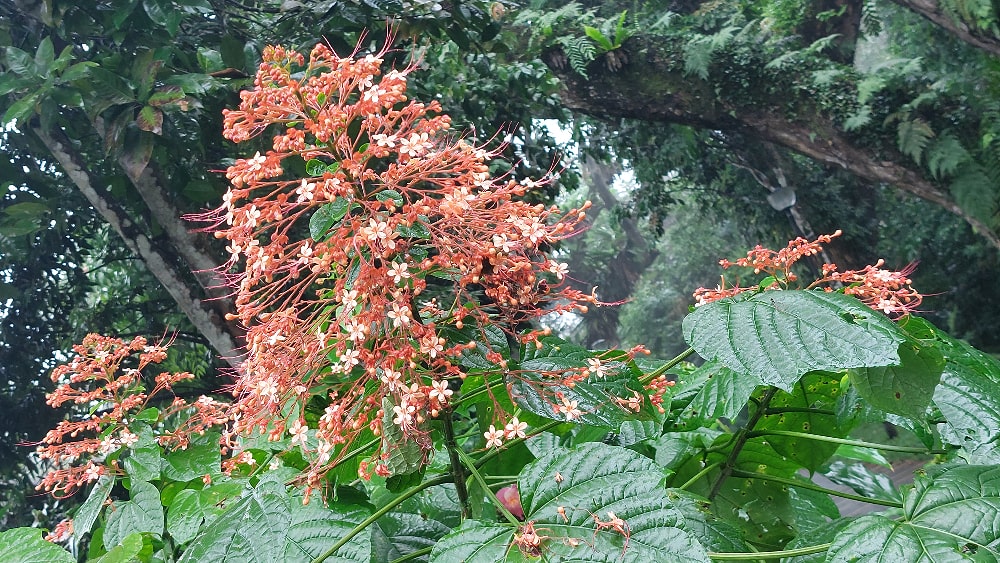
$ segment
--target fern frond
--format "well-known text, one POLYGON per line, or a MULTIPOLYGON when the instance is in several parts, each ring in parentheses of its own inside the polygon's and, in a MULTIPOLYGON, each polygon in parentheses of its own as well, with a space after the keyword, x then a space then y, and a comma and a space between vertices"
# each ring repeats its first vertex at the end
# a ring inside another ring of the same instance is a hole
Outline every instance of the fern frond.
POLYGON ((946 132, 941 134, 927 152, 927 164, 933 177, 937 179, 952 175, 961 165, 970 159, 970 154, 960 142, 950 133, 946 132))
POLYGON ((584 37, 568 37, 560 42, 566 55, 572 69, 584 77, 589 78, 587 71, 587 66, 594 60, 598 53, 598 46, 585 35, 584 37))
POLYGON ((863 127, 871 122, 871 108, 867 105, 862 105, 857 112, 845 120, 843 127, 845 131, 853 131, 863 127))
POLYGON ((911 157, 919 164, 922 159, 923 153, 934 133, 929 124, 921 118, 915 118, 913 119, 904 119, 900 121, 897 127, 898 143, 900 151, 911 157))
POLYGON ((684 48, 685 73, 696 75, 703 79, 708 79, 708 68, 711 61, 714 50, 709 37, 699 37, 687 43, 684 48))
POLYGON ((875 0, 865 0, 862 5, 861 27, 865 35, 870 36, 875 36, 881 33, 883 25, 881 16, 879 12, 877 4, 875 0))
POLYGON ((995 228, 997 224, 998 196, 996 184, 982 168, 975 164, 971 164, 952 182, 949 188, 957 204, 971 215, 983 221, 988 225, 995 228))

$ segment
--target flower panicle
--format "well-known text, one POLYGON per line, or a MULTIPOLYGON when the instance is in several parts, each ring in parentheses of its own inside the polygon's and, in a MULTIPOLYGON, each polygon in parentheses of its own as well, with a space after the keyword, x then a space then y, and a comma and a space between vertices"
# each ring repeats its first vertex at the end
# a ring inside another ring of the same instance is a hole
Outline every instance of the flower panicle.
MULTIPOLYGON (((450 132, 451 120, 436 102, 424 103, 407 97, 407 77, 416 67, 382 71, 385 50, 371 55, 340 57, 321 44, 304 57, 280 47, 268 48, 251 90, 241 93, 240 107, 224 113, 224 136, 237 143, 273 131, 270 148, 235 162, 225 173, 232 184, 218 209, 200 218, 216 227, 216 236, 228 242, 229 259, 222 267, 233 283, 236 310, 232 316, 247 327, 247 357, 235 389, 233 432, 265 432, 276 441, 294 432, 295 443, 312 461, 307 482, 318 482, 350 442, 363 433, 381 435, 389 423, 409 438, 421 441, 427 422, 448 407, 449 384, 466 376, 456 359, 469 350, 469 343, 445 341, 442 330, 469 331, 499 325, 515 340, 537 346, 545 331, 521 331, 528 323, 552 312, 585 311, 597 298, 569 288, 565 265, 553 260, 546 251, 555 242, 579 232, 590 202, 570 211, 522 201, 527 193, 554 179, 520 181, 491 175, 489 163, 500 152, 450 132), (319 423, 307 428, 300 408, 286 418, 288 402, 300 404, 317 393, 330 403, 319 423), (308 177, 290 175, 295 159, 306 160, 308 177)), ((379 459, 366 466, 382 472, 379 459)), ((504 362, 490 351, 490 361, 504 362)))
MULTIPOLYGON (((822 287, 825 291, 834 291, 836 287, 845 294, 854 296, 871 308, 895 318, 918 310, 924 296, 913 288, 910 276, 917 266, 914 262, 898 271, 884 269, 884 260, 880 259, 876 263, 859 270, 838 271, 837 265, 828 263, 822 265, 820 278, 805 287, 809 289, 822 287)), ((841 235, 842 231, 838 230, 830 235, 821 235, 812 241, 800 237, 790 241, 784 250, 775 251, 758 245, 747 253, 746 257, 735 261, 721 260, 720 265, 727 269, 734 266, 752 268, 755 274, 765 273, 774 279, 768 287, 753 286, 727 285, 724 277, 716 288, 698 288, 693 295, 697 306, 737 295, 746 291, 775 290, 786 288, 792 282, 797 281, 797 276, 791 270, 792 266, 803 257, 816 255, 822 251, 822 245, 841 235)))
MULTIPOLYGON (((104 463, 109 455, 123 448, 131 448, 140 442, 139 427, 135 423, 137 414, 147 407, 150 398, 172 390, 174 384, 194 378, 190 373, 161 373, 153 378, 153 388, 147 393, 144 388, 142 372, 166 359, 170 341, 151 343, 143 336, 126 340, 91 333, 72 349, 75 355, 66 363, 54 369, 50 375, 57 388, 47 396, 47 403, 54 408, 75 404, 92 412, 78 420, 62 420, 37 445, 38 457, 50 463, 50 469, 36 488, 58 497, 71 495, 80 488, 104 475, 121 474, 116 462, 104 463)), ((189 408, 183 400, 178 399, 160 412, 161 420, 189 408)), ((179 445, 185 444, 186 437, 180 439, 179 445)), ((216 423, 225 423, 217 418, 216 423)))

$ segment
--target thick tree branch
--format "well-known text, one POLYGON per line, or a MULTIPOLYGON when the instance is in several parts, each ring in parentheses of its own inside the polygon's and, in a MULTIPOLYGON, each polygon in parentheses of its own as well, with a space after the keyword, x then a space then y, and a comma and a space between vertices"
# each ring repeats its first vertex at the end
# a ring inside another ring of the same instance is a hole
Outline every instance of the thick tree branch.
POLYGON ((1000 39, 993 35, 973 28, 953 15, 946 12, 940 3, 935 0, 891 0, 897 4, 913 11, 952 34, 961 40, 971 45, 995 56, 1000 56, 1000 39))
MULTIPOLYGON (((839 166, 859 177, 874 183, 885 183, 938 205, 961 217, 994 246, 1000 250, 1000 236, 981 221, 960 207, 942 187, 901 162, 879 159, 874 151, 859 147, 829 118, 817 112, 793 116, 787 109, 788 100, 778 100, 769 106, 762 102, 751 105, 745 100, 730 100, 706 81, 681 71, 674 53, 660 43, 639 37, 626 44, 630 51, 627 65, 613 72, 598 60, 589 66, 589 80, 565 67, 549 64, 563 82, 561 97, 565 106, 576 111, 602 118, 627 118, 675 123, 713 130, 736 131, 748 137, 774 143, 824 163, 839 166)), ((894 149, 885 148, 884 153, 893 153, 894 149)))
POLYGON ((127 214, 116 202, 105 197, 92 178, 84 160, 64 133, 58 130, 49 132, 35 126, 34 132, 59 163, 68 177, 97 211, 121 237, 130 250, 142 259, 149 270, 177 303, 180 309, 192 323, 208 340, 219 355, 235 368, 239 368, 238 345, 224 320, 205 303, 203 294, 197 286, 193 287, 189 274, 177 265, 182 261, 152 240, 127 214))
MULTIPOLYGON (((144 201, 152 216, 159 224, 176 253, 190 268, 200 284, 205 295, 211 298, 205 305, 213 308, 218 317, 225 318, 225 314, 235 309, 233 302, 228 296, 231 292, 225 281, 218 273, 216 257, 205 251, 203 247, 204 241, 190 231, 182 218, 182 212, 165 197, 165 184, 161 181, 162 175, 153 161, 144 162, 152 148, 152 139, 147 137, 150 151, 145 151, 145 158, 136 159, 127 149, 119 158, 118 162, 144 201)), ((242 331, 233 323, 227 323, 229 333, 242 336, 242 331)))

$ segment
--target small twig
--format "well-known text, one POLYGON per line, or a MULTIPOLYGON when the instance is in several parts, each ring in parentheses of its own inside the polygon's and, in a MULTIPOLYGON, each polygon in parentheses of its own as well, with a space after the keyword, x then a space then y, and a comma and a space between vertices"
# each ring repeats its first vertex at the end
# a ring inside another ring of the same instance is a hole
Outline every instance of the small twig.
POLYGON ((724 483, 733 472, 735 468, 737 459, 748 439, 750 439, 754 426, 758 423, 763 416, 769 403, 779 389, 774 386, 770 386, 761 399, 756 410, 748 421, 746 426, 738 431, 736 439, 732 450, 723 465, 722 470, 709 495, 708 499, 712 500, 720 491, 724 483))

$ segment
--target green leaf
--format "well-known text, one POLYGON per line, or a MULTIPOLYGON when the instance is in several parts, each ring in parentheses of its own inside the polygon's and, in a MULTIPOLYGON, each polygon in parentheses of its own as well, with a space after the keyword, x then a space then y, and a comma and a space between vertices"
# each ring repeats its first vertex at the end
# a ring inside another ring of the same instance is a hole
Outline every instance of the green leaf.
POLYGON ((151 132, 158 135, 162 134, 163 115, 162 111, 150 105, 146 105, 141 108, 136 118, 136 125, 142 130, 151 132))
POLYGON ((566 419, 566 414, 558 410, 560 406, 575 403, 580 415, 571 419, 581 423, 611 428, 617 430, 626 419, 654 419, 654 410, 645 401, 642 411, 637 413, 618 403, 613 398, 629 399, 636 393, 643 395, 644 391, 637 378, 641 373, 633 363, 601 356, 607 371, 604 377, 592 375, 585 380, 576 383, 572 388, 552 385, 552 374, 566 374, 587 369, 587 359, 599 355, 556 337, 544 337, 541 348, 525 347, 520 365, 522 373, 511 379, 511 397, 517 405, 537 415, 553 420, 566 419))
POLYGON ((941 434, 945 441, 959 445, 964 449, 964 455, 973 463, 1000 463, 1000 392, 1000 360, 983 353, 964 342, 937 331, 937 340, 946 360, 940 383, 935 391, 933 400, 946 422, 941 434))
POLYGON ((683 529, 684 517, 670 502, 662 485, 663 472, 653 461, 631 450, 598 443, 587 443, 570 449, 560 448, 540 458, 523 469, 518 479, 521 501, 528 521, 534 521, 537 528, 546 528, 550 538, 546 543, 549 553, 577 561, 606 561, 611 560, 638 561, 708 561, 706 551, 692 535, 683 529), (610 511, 629 524, 630 536, 626 550, 623 535, 612 530, 595 530, 594 515, 606 522, 610 511), (577 547, 559 538, 580 540, 577 547), (564 507, 567 519, 563 519, 556 509, 564 507))
POLYGON ((666 494, 672 503, 680 512, 684 519, 684 528, 692 533, 707 550, 717 552, 745 552, 749 550, 739 529, 728 522, 719 518, 709 510, 710 501, 697 495, 678 489, 669 489, 666 494))
POLYGON ((306 172, 309 176, 314 177, 320 177, 326 172, 327 164, 320 160, 315 158, 307 161, 306 164, 306 172))
POLYGON ((584 28, 585 34, 596 43, 600 47, 606 51, 611 51, 616 47, 604 35, 599 29, 585 25, 584 28))
POLYGON ((127 536, 137 532, 149 532, 157 536, 162 535, 164 528, 164 515, 157 488, 149 482, 133 479, 130 492, 130 500, 122 502, 116 502, 108 511, 107 522, 105 526, 103 540, 105 548, 110 550, 124 541, 127 536))
MULTIPOLYGON (((131 563, 137 560, 139 555, 147 545, 145 541, 142 533, 134 533, 121 540, 123 541, 98 559, 93 561, 93 563, 131 563)), ((148 551, 152 552, 152 547, 150 543, 148 551)))
MULTIPOLYGON (((795 386, 793 393, 777 392, 770 404, 770 408, 811 409, 833 410, 841 393, 839 378, 825 373, 805 375, 795 386)), ((850 428, 839 426, 836 415, 811 412, 789 411, 764 416, 756 428, 763 430, 789 431, 842 438, 846 436, 850 428)), ((810 471, 816 471, 837 451, 837 444, 823 442, 802 438, 779 436, 767 436, 767 443, 779 454, 794 460, 810 471)))
POLYGON ((1000 556, 997 542, 1000 538, 1000 468, 989 466, 960 466, 947 469, 930 479, 918 476, 914 488, 904 495, 903 518, 897 521, 878 515, 870 515, 857 519, 838 533, 828 553, 828 561, 889 561, 901 563, 924 561, 954 561, 962 559, 981 561, 996 561, 1000 556))
POLYGON ((861 463, 846 463, 842 461, 834 461, 822 472, 829 480, 837 484, 847 486, 859 494, 871 498, 900 502, 902 498, 894 483, 888 476, 871 470, 865 465, 861 463))
POLYGON ((394 414, 393 409, 394 404, 390 397, 382 397, 382 407, 384 411, 383 426, 384 440, 382 441, 385 446, 385 462, 393 475, 402 475, 415 472, 422 468, 426 461, 426 454, 419 444, 414 440, 405 438, 399 426, 393 423, 394 414))
POLYGON ((310 218, 309 225, 310 236, 313 240, 318 241, 325 239, 332 227, 345 216, 350 206, 347 199, 338 197, 333 201, 324 205, 314 212, 310 218))
MULTIPOLYGON (((303 506, 301 496, 286 493, 283 483, 264 479, 242 498, 219 515, 185 551, 179 562, 258 563, 271 563, 275 561, 309 561, 324 552, 367 516, 368 511, 355 507, 340 506, 333 510, 322 507, 318 501, 303 506)), ((369 562, 371 550, 370 539, 359 533, 334 556, 326 560, 332 562, 369 562)))
POLYGON ((219 433, 211 432, 195 437, 187 448, 175 450, 166 455, 163 470, 164 477, 178 481, 187 481, 201 477, 206 474, 219 474, 221 470, 221 454, 219 444, 219 433))
POLYGON ((166 530, 178 545, 186 544, 196 537, 204 520, 204 516, 201 509, 199 491, 191 489, 184 489, 176 494, 167 510, 166 519, 166 530))
POLYGON ((74 526, 73 534, 75 539, 79 541, 90 532, 100 513, 115 484, 115 479, 107 476, 102 476, 98 480, 87 499, 77 510, 73 518, 74 526))
POLYGON ((54 48, 51 37, 47 36, 41 40, 35 54, 34 61, 37 71, 41 74, 47 74, 50 70, 50 66, 55 58, 54 48))
POLYGON ((718 418, 734 419, 746 404, 751 394, 761 383, 759 378, 751 374, 739 373, 728 368, 717 361, 711 361, 705 363, 688 377, 693 378, 705 378, 707 382, 701 388, 681 414, 677 423, 691 429, 714 423, 718 418))
POLYGON ((42 530, 35 528, 17 528, 0 532, 0 561, 7 563, 75 563, 76 559, 67 551, 57 545, 43 539, 42 530))
POLYGON ((416 222, 409 226, 403 224, 397 225, 397 231, 402 237, 414 239, 426 239, 430 238, 431 234, 425 224, 430 222, 429 218, 421 215, 416 222))
POLYGON ((437 541, 459 525, 461 521, 457 494, 453 485, 449 484, 432 487, 405 501, 388 514, 379 519, 373 529, 373 561, 391 561, 418 550, 433 546, 437 541))
POLYGON ((443 538, 433 546, 429 559, 430 563, 450 563, 460 561, 466 563, 493 563, 505 560, 514 531, 513 526, 487 525, 474 520, 466 520, 459 529, 443 538))
POLYGON ((384 190, 376 194, 376 200, 384 202, 390 200, 394 202, 397 207, 401 207, 405 203, 403 196, 398 191, 392 190, 384 190))
POLYGON ((162 451, 148 426, 144 426, 137 431, 139 439, 135 446, 128 451, 128 455, 123 458, 123 465, 126 472, 132 479, 140 481, 152 481, 160 478, 161 468, 163 457, 162 451))
MULTIPOLYGON (((588 562, 709 561, 706 550, 691 534, 683 529, 684 517, 672 506, 662 485, 663 473, 653 461, 627 449, 598 443, 586 443, 571 449, 561 448, 552 451, 525 467, 518 478, 521 500, 528 521, 545 537, 538 546, 546 560, 588 562), (610 512, 620 518, 628 525, 627 547, 625 534, 610 528, 596 529, 595 516, 605 523, 611 519, 610 512), (563 508, 565 519, 558 511, 563 508)), ((516 527, 468 523, 441 540, 431 553, 431 562, 470 561, 510 561, 534 560, 521 553, 517 546, 509 546, 516 527)))
POLYGON ((34 77, 36 70, 35 64, 30 54, 22 50, 12 46, 5 47, 5 60, 10 71, 19 76, 30 76, 34 77))
POLYGON ((25 96, 12 104, 3 115, 3 122, 8 123, 13 121, 24 122, 32 115, 36 103, 41 95, 37 92, 25 96))
POLYGON ((846 368, 898 365, 900 360, 897 350, 906 337, 887 317, 867 307, 855 298, 835 293, 802 290, 765 291, 749 296, 745 294, 703 305, 685 318, 683 324, 685 340, 706 360, 716 359, 735 371, 757 375, 764 384, 775 385, 789 392, 801 376, 811 371, 836 371, 846 368))
POLYGON ((857 388, 858 394, 876 408, 892 413, 917 419, 921 419, 930 404, 936 387, 940 380, 945 363, 943 353, 935 346, 923 346, 917 340, 901 343, 898 350, 902 365, 882 367, 853 369, 848 372, 852 384, 857 388))

